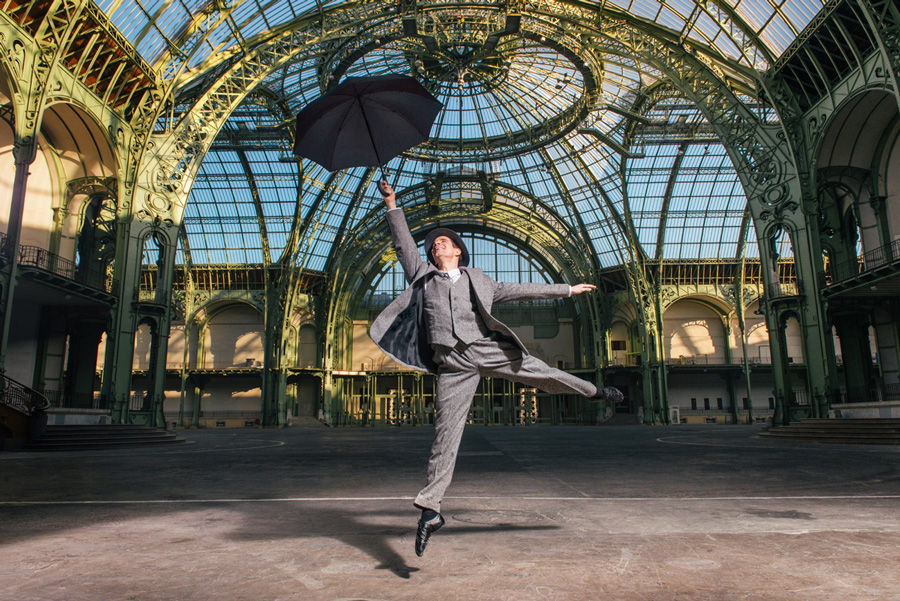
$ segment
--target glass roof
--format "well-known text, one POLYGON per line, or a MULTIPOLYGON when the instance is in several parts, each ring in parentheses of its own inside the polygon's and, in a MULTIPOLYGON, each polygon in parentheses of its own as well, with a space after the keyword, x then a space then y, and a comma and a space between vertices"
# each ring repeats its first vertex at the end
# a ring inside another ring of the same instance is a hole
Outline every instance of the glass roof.
MULTIPOLYGON (((593 249, 598 269, 624 264, 638 254, 650 260, 732 259, 758 255, 754 230, 745 223, 746 199, 730 158, 697 108, 666 86, 664 75, 635 57, 584 46, 580 36, 563 32, 551 40, 539 35, 541 17, 523 12, 521 29, 487 42, 484 34, 504 30, 500 13, 451 5, 443 22, 431 25, 423 15, 444 5, 419 2, 418 35, 383 38, 376 26, 355 44, 319 46, 268 75, 232 115, 201 164, 184 215, 187 248, 192 263, 254 264, 278 261, 295 226, 302 236, 295 262, 306 269, 325 270, 341 251, 341 238, 378 213, 383 203, 374 186, 375 171, 359 167, 334 173, 291 154, 293 122, 284 120, 321 95, 324 89, 348 76, 406 73, 416 78, 444 103, 427 142, 390 161, 386 167, 404 205, 417 203, 432 189, 441 203, 452 203, 461 188, 451 182, 465 180, 495 187, 497 203, 540 205, 578 234, 593 249), (647 96, 655 97, 637 116, 630 112, 647 96)), ((785 50, 822 6, 821 0, 703 2, 642 0, 629 2, 611 0, 601 4, 618 18, 626 14, 655 34, 689 38, 732 64, 764 69, 785 50)), ((281 2, 198 2, 101 2, 101 6, 151 64, 185 38, 187 18, 229 7, 231 11, 188 60, 200 71, 232 49, 231 60, 266 37, 265 32, 314 21, 327 12, 349 5, 361 19, 367 10, 380 15, 397 3, 281 2)))
MULTIPOLYGON (((191 57, 191 66, 199 65, 212 55, 246 44, 248 40, 265 36, 267 32, 286 28, 300 18, 322 14, 342 5, 361 5, 374 13, 395 7, 397 2, 346 2, 321 0, 99 0, 98 5, 145 59, 152 65, 170 49, 180 47, 192 22, 211 13, 222 11, 227 17, 216 23, 191 57)), ((642 19, 673 31, 677 38, 691 39, 716 49, 724 56, 738 59, 743 56, 753 67, 760 67, 760 62, 775 59, 783 52, 824 5, 824 0, 721 0, 717 2, 690 0, 606 0, 592 3, 609 11, 642 19)), ((453 7, 454 3, 418 2, 420 9, 445 6, 453 7)), ((522 3, 523 10, 528 11, 529 3, 522 3)), ((502 3, 484 2, 485 6, 502 3)))

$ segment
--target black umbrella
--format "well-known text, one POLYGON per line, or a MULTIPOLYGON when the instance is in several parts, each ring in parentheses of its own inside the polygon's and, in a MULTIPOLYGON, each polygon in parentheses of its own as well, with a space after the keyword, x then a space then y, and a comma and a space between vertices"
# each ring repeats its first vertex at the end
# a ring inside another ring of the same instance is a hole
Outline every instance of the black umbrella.
POLYGON ((349 77, 335 88, 308 105, 298 113, 294 154, 314 161, 331 171, 352 167, 371 166, 381 167, 402 152, 428 139, 433 122, 443 105, 413 78, 403 75, 349 77))

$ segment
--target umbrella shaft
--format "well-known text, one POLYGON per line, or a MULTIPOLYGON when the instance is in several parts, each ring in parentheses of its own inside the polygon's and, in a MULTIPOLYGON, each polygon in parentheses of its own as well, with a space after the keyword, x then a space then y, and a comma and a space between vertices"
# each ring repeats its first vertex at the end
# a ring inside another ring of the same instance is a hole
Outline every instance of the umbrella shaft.
POLYGON ((362 116, 365 123, 369 138, 376 156, 379 167, 382 167, 383 164, 380 158, 380 155, 378 151, 378 147, 372 133, 370 125, 366 113, 365 108, 360 98, 357 98, 357 102, 359 105, 362 116))

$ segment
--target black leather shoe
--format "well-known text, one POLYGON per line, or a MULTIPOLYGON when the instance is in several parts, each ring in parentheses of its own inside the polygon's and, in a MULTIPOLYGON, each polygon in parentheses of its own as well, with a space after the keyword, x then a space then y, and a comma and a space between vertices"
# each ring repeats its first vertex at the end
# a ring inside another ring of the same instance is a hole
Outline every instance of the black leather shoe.
POLYGON ((422 518, 418 521, 418 525, 415 542, 415 553, 420 557, 423 555, 429 539, 432 534, 442 527, 446 523, 440 514, 437 514, 430 519, 426 520, 422 518))
POLYGON ((624 399, 622 392, 617 389, 617 388, 610 386, 598 390, 596 394, 588 399, 590 402, 609 401, 616 403, 620 402, 624 399))

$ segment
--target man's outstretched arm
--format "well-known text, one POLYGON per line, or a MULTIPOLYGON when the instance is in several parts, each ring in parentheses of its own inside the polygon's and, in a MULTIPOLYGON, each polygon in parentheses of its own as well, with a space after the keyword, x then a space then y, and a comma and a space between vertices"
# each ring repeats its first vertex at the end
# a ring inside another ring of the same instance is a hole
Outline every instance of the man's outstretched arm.
POLYGON ((493 303, 501 303, 514 301, 537 300, 546 300, 566 297, 595 290, 596 286, 584 283, 574 285, 560 284, 521 284, 498 282, 494 282, 493 303))
POLYGON ((571 285, 571 294, 574 295, 592 291, 596 289, 597 287, 591 284, 581 283, 582 284, 571 285))

